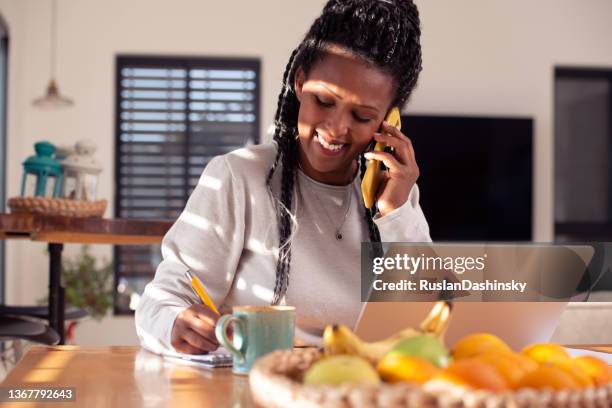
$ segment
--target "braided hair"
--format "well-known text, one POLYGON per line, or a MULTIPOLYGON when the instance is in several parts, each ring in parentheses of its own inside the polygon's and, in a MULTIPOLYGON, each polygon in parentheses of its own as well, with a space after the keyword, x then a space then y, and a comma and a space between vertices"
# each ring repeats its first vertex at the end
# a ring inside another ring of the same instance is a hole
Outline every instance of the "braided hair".
MULTIPOLYGON (((417 8, 411 0, 329 0, 321 14, 313 23, 303 40, 292 53, 285 69, 274 122, 275 130, 273 139, 277 145, 277 153, 266 180, 267 187, 271 190, 271 181, 280 164, 281 180, 280 197, 276 197, 277 205, 276 211, 279 228, 279 254, 276 270, 273 304, 278 304, 288 289, 291 257, 291 237, 293 230, 292 204, 298 157, 297 124, 300 105, 294 87, 296 71, 300 66, 307 75, 314 63, 323 58, 328 47, 337 46, 347 51, 364 62, 389 74, 393 78, 395 93, 391 106, 403 107, 415 86, 421 69, 420 22, 417 8)), ((364 215, 368 226, 370 242, 380 243, 380 234, 372 219, 374 212, 366 209, 364 215)), ((366 161, 362 154, 357 159, 362 179, 366 168, 366 161)))

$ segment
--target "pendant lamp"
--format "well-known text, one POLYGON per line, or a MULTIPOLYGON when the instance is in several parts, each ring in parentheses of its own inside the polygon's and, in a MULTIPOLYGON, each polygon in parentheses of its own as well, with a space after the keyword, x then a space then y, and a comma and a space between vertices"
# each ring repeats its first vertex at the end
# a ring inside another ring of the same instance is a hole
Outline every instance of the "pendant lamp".
POLYGON ((57 0, 52 0, 51 21, 51 32, 50 63, 50 67, 51 73, 50 78, 45 95, 33 101, 34 106, 42 108, 58 108, 67 107, 73 105, 73 101, 60 93, 58 86, 55 80, 56 61, 55 61, 57 34, 57 0))

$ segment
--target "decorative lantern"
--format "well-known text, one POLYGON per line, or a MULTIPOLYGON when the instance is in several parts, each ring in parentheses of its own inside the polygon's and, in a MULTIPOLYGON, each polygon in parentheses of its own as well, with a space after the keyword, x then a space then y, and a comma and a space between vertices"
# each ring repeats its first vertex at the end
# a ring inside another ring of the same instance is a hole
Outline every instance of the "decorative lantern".
POLYGON ((74 146, 58 145, 56 145, 55 158, 55 159, 59 161, 60 165, 67 157, 75 152, 75 150, 74 146))
POLYGON ((21 197, 59 197, 62 180, 62 168, 59 162, 54 159, 55 149, 54 145, 45 141, 34 144, 36 154, 27 158, 23 163, 24 172, 22 176, 21 193, 21 197))
POLYGON ((64 170, 64 174, 63 197, 75 200, 96 201, 96 192, 99 174, 102 168, 93 157, 96 147, 94 142, 83 140, 76 143, 75 148, 75 152, 69 155, 62 163, 64 170))

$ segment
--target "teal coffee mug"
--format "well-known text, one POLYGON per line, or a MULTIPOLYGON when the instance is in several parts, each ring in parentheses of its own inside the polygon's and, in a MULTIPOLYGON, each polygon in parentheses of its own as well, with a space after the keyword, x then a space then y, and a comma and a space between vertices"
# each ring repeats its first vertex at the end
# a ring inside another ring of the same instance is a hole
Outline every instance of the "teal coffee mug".
POLYGON ((288 306, 234 306, 232 315, 224 315, 217 322, 215 333, 218 340, 233 356, 233 372, 237 374, 247 374, 257 358, 276 350, 293 348, 295 325, 295 308, 288 306), (227 326, 233 322, 233 342, 227 338, 227 326))

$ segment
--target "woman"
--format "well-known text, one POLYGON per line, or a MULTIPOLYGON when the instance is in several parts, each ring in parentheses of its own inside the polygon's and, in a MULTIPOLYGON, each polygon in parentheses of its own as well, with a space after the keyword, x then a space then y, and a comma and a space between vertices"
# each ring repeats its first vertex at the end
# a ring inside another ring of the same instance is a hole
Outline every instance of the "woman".
POLYGON ((360 310, 360 242, 399 241, 430 242, 428 225, 418 203, 418 169, 410 139, 382 120, 394 106, 402 107, 415 87, 421 67, 419 14, 412 0, 330 0, 290 58, 285 71, 275 119, 274 143, 254 146, 214 158, 207 166, 184 211, 165 237, 162 246, 163 259, 152 282, 147 286, 136 312, 137 333, 148 348, 168 348, 187 353, 202 353, 218 347, 213 328, 218 316, 198 301, 183 274, 188 269, 203 281, 215 304, 226 310, 236 304, 285 304, 297 306, 297 337, 310 343, 319 339, 326 323, 355 324, 360 310), (359 189, 368 159, 381 160, 388 169, 387 178, 379 193, 376 213, 365 208, 359 189), (393 147, 393 152, 367 152, 375 140, 393 147))

